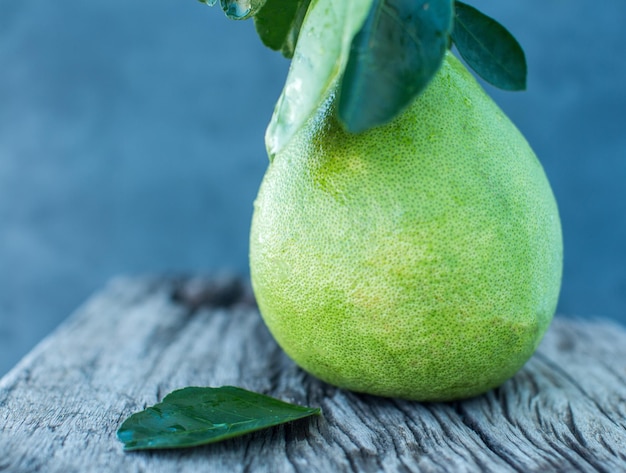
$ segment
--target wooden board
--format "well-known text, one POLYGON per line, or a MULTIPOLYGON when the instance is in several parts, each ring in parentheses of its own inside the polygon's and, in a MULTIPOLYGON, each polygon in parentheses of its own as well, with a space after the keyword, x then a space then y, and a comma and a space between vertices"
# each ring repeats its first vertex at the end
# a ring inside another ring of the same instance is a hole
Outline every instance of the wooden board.
POLYGON ((538 352, 512 380, 484 396, 462 402, 426 404, 354 394, 319 382, 298 369, 280 350, 263 325, 249 292, 235 279, 150 280, 140 279, 117 279, 83 306, 0 381, 0 471, 15 472, 224 472, 369 472, 600 471, 613 472, 626 471, 626 330, 608 321, 583 321, 557 317, 538 352), (169 391, 189 385, 206 386, 236 385, 293 402, 322 408, 324 415, 208 446, 181 450, 124 453, 114 433, 125 417, 161 400, 169 391))

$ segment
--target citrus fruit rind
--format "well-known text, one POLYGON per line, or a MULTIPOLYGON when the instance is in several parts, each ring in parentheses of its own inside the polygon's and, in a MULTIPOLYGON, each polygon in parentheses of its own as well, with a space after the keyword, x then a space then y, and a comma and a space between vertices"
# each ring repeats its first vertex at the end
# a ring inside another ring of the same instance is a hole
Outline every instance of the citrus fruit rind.
POLYGON ((349 134, 339 125, 334 112, 337 97, 333 94, 269 165, 255 202, 250 241, 250 264, 253 287, 263 319, 280 346, 299 366, 322 380, 346 389, 378 395, 434 401, 468 398, 498 386, 517 372, 535 351, 554 314, 560 288, 562 261, 561 229, 556 202, 543 169, 523 136, 456 58, 448 53, 439 72, 424 92, 392 123, 358 134, 349 134))

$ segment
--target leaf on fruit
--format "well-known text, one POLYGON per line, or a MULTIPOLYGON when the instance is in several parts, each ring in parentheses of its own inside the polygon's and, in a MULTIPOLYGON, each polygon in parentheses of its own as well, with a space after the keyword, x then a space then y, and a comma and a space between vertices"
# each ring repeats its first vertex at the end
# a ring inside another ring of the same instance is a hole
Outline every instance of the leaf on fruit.
POLYGON ((285 86, 276 106, 266 133, 266 145, 270 159, 285 146, 326 98, 344 71, 350 52, 350 45, 356 33, 360 30, 374 0, 317 0, 312 2, 304 18, 285 86))
POLYGON ((267 0, 262 8, 258 11, 254 17, 255 28, 260 38, 265 45, 270 48, 277 51, 281 51, 284 56, 288 58, 294 57, 293 55, 303 20, 311 0, 293 0, 286 2, 283 0, 267 0))
POLYGON ((341 84, 339 100, 339 117, 350 132, 360 132, 388 122, 413 101, 426 86, 439 69, 448 46, 449 38, 452 27, 452 0, 375 0, 364 24, 352 42, 349 58, 341 84))
POLYGON ((123 442, 125 451, 135 450, 189 447, 212 443, 321 413, 320 409, 305 407, 287 403, 274 398, 231 386, 218 387, 220 388, 189 387, 175 391, 166 396, 162 402, 132 415, 124 421, 117 433, 118 439, 123 442))
POLYGON ((512 34, 498 22, 482 13, 473 7, 456 0, 455 5, 454 26, 452 37, 453 41, 461 56, 472 69, 487 82, 499 88, 506 90, 525 90, 526 84, 527 67, 523 50, 512 34))

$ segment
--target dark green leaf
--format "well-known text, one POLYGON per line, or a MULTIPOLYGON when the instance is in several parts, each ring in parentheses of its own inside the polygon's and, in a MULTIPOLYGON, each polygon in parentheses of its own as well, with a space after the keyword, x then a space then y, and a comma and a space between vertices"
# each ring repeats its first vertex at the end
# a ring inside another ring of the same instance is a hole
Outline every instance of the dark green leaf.
POLYGON ((258 11, 254 17, 255 26, 258 34, 264 44, 274 50, 281 51, 284 56, 288 58, 292 57, 294 52, 297 40, 303 20, 311 0, 292 0, 285 2, 285 0, 267 0, 262 8, 258 11))
POLYGON ((525 90, 526 83, 527 66, 523 50, 514 37, 501 24, 472 7, 459 1, 455 1, 455 21, 452 39, 461 56, 474 71, 486 81, 499 88, 506 90, 525 90))
POLYGON ((291 404, 263 395, 232 386, 225 386, 220 388, 189 387, 175 391, 166 396, 162 402, 132 415, 124 421, 117 433, 118 439, 125 444, 125 450, 155 449, 189 447, 212 443, 313 415, 320 415, 320 408, 309 408, 291 404))
POLYGON ((426 86, 440 67, 447 47, 452 26, 452 0, 375 0, 362 28, 353 39, 350 54, 341 84, 339 102, 339 117, 350 132, 358 132, 388 122, 407 106, 426 86))
POLYGON ((241 20, 249 18, 257 13, 263 6, 266 2, 266 0, 220 0, 221 7, 229 19, 241 20))

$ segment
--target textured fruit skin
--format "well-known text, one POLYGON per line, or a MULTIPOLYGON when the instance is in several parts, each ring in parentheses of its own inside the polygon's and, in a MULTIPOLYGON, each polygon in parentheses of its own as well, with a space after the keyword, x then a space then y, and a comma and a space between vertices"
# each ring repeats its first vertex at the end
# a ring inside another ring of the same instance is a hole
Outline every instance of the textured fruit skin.
POLYGON ((333 114, 334 97, 329 98, 319 112, 270 163, 256 200, 250 239, 250 262, 253 287, 263 319, 280 346, 302 368, 326 382, 358 392, 426 401, 438 401, 472 397, 499 385, 520 369, 536 349, 554 314, 560 288, 562 265, 562 236, 556 203, 543 169, 521 134, 454 56, 449 55, 432 83, 403 114, 387 125, 354 136, 344 132, 333 114))

